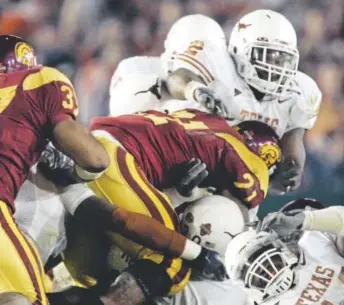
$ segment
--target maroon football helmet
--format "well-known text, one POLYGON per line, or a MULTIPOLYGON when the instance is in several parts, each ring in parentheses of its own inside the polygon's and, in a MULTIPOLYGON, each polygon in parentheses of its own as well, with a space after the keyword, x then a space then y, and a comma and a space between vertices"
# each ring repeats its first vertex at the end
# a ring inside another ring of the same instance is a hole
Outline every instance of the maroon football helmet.
POLYGON ((13 35, 0 35, 0 73, 8 73, 15 72, 21 70, 26 70, 38 65, 37 62, 35 52, 32 46, 21 38, 13 35))
POLYGON ((270 171, 270 174, 272 174, 282 159, 282 154, 280 146, 280 142, 278 137, 274 130, 268 125, 258 121, 246 121, 237 125, 236 128, 246 141, 246 145, 255 153, 260 157, 261 157, 268 167, 270 171))

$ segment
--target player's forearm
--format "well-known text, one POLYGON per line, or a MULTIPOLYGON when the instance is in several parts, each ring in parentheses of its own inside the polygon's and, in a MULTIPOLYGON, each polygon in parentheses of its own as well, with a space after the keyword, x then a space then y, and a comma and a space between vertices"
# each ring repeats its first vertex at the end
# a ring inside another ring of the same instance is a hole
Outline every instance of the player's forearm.
POLYGON ((87 225, 91 225, 99 229, 118 233, 131 240, 157 251, 162 252, 170 256, 179 257, 183 258, 187 260, 192 260, 197 258, 201 251, 201 247, 195 243, 189 240, 177 232, 169 229, 156 220, 144 215, 118 208, 104 200, 92 195, 92 191, 88 189, 84 186, 79 184, 70 186, 64 189, 60 196, 65 208, 78 219, 87 225))
POLYGON ((169 229, 156 220, 151 218, 148 216, 136 213, 130 212, 126 210, 117 208, 113 213, 113 217, 107 229, 121 234, 129 239, 141 244, 145 246, 173 257, 181 257, 188 260, 193 260, 197 258, 201 251, 201 247, 175 231, 169 229))
POLYGON ((284 160, 294 161, 296 165, 295 170, 296 168, 296 177, 297 183, 296 187, 298 187, 301 180, 302 175, 306 159, 306 153, 303 141, 305 129, 297 128, 286 133, 283 137, 281 141, 281 146, 283 154, 284 160))
POLYGON ((165 82, 166 88, 170 95, 174 98, 182 100, 187 99, 191 99, 193 92, 195 89, 194 87, 198 85, 200 87, 204 86, 204 83, 201 78, 192 72, 183 68, 181 68, 173 72, 168 75, 165 82))
POLYGON ((76 164, 76 172, 81 179, 86 180, 92 180, 98 175, 106 169, 109 163, 109 157, 103 145, 96 139, 92 135, 80 122, 69 120, 64 120, 55 127, 54 132, 54 139, 61 150, 73 159, 76 164))
POLYGON ((344 235, 344 206, 333 206, 328 208, 320 210, 310 211, 304 211, 305 218, 303 222, 302 229, 306 231, 317 231, 329 233, 337 235, 344 235))

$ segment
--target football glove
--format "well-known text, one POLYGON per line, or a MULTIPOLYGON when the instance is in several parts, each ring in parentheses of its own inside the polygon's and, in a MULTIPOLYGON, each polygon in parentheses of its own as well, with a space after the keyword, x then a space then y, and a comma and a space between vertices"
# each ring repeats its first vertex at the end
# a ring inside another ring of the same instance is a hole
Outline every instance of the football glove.
POLYGON ((228 279, 228 276, 223 262, 220 256, 217 252, 204 248, 202 248, 200 255, 194 260, 190 262, 193 268, 197 269, 200 273, 200 275, 206 279, 210 280, 221 281, 228 279))
POLYGON ((212 195, 215 189, 211 187, 203 188, 198 187, 204 180, 208 176, 208 172, 206 169, 206 165, 198 159, 193 158, 189 161, 181 164, 173 168, 170 173, 170 178, 175 189, 182 198, 187 202, 193 201, 208 195, 212 195))
POLYGON ((73 160, 69 157, 64 154, 60 151, 50 142, 46 147, 41 156, 38 162, 38 168, 44 175, 48 179, 53 182, 57 185, 62 186, 66 186, 72 184, 78 183, 80 182, 75 172, 75 164, 73 160))
POLYGON ((291 234, 302 229, 303 223, 304 223, 305 215, 303 212, 292 213, 284 212, 274 212, 268 214, 263 219, 259 229, 261 231, 265 231, 271 229, 277 233, 281 237, 289 236, 291 234))
POLYGON ((295 191, 300 185, 302 176, 302 172, 299 166, 292 160, 284 160, 279 166, 274 177, 273 178, 270 184, 271 192, 273 194, 280 194, 282 195, 289 192, 295 191))
POLYGON ((229 112, 227 108, 220 99, 216 98, 215 95, 214 91, 208 88, 204 87, 199 87, 201 88, 196 88, 194 92, 194 99, 204 107, 209 110, 209 111, 222 117, 226 119, 229 117, 229 112))

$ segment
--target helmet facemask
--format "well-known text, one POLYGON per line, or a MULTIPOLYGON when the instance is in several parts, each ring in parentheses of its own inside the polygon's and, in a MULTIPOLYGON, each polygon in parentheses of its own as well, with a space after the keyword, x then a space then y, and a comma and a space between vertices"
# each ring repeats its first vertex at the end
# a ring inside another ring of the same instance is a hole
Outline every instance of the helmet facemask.
POLYGON ((298 262, 298 257, 292 253, 284 243, 278 238, 276 234, 263 232, 246 245, 245 249, 241 251, 240 256, 241 258, 234 269, 234 273, 229 273, 231 279, 245 287, 253 299, 258 303, 262 301, 279 295, 289 290, 294 283, 295 273, 294 269, 298 262))
POLYGON ((250 86, 263 93, 270 94, 276 96, 282 96, 287 95, 289 91, 293 90, 292 82, 298 69, 299 56, 298 49, 290 47, 281 43, 275 44, 259 41, 257 41, 251 44, 247 44, 245 52, 245 63, 243 66, 242 74, 246 81, 250 86))

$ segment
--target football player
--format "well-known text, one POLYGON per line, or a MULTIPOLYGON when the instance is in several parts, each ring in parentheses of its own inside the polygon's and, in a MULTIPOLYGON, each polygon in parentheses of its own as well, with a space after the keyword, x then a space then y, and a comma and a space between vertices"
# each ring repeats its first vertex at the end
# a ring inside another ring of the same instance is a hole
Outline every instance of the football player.
MULTIPOLYGON (((243 206, 239 207, 238 203, 221 196, 214 195, 212 196, 207 196, 190 204, 185 210, 181 225, 188 238, 195 240, 201 245, 216 251, 224 257, 225 251, 230 240, 235 236, 245 230, 245 226, 248 216, 246 208, 243 206)), ((195 271, 191 278, 191 282, 180 292, 174 295, 170 298, 165 297, 154 300, 159 304, 198 305, 212 304, 213 305, 220 305, 228 303, 228 296, 237 304, 244 304, 246 297, 246 293, 240 288, 236 286, 227 280, 223 282, 214 281, 200 276, 195 271)), ((108 253, 99 254, 99 249, 104 248, 103 241, 97 236, 92 233, 86 237, 82 227, 76 228, 74 223, 67 224, 67 237, 73 242, 80 238, 86 238, 88 251, 92 252, 94 251, 98 252, 97 260, 90 260, 89 264, 93 264, 108 260, 108 265, 104 268, 111 268, 121 272, 133 263, 133 259, 119 248, 113 245, 108 253), (100 259, 103 254, 102 261, 100 259)), ((59 266, 54 273, 58 281, 59 289, 65 289, 72 284, 69 273, 64 270, 62 266, 59 266)), ((71 255, 71 253, 66 253, 66 255, 71 255)))
POLYGON ((303 143, 303 138, 305 130, 312 128, 315 123, 321 100, 321 93, 315 82, 307 75, 298 70, 299 57, 296 32, 290 22, 282 15, 276 12, 268 10, 257 10, 242 17, 234 27, 229 38, 228 52, 224 52, 216 46, 212 46, 211 41, 193 41, 185 52, 171 58, 172 73, 168 76, 166 85, 171 95, 177 98, 197 101, 218 111, 217 104, 219 99, 224 103, 229 112, 221 113, 229 119, 230 125, 247 120, 259 120, 273 127, 281 139, 284 160, 280 167, 279 173, 274 180, 272 185, 277 191, 282 192, 295 190, 299 186, 305 161, 305 151, 303 143))
POLYGON ((79 180, 88 181, 98 177, 108 165, 109 157, 104 148, 81 123, 75 120, 78 111, 77 100, 72 84, 62 73, 52 68, 37 65, 35 52, 32 46, 19 37, 8 35, 0 35, 0 93, 1 98, 0 117, 0 147, 0 242, 1 246, 0 257, 0 304, 48 304, 42 279, 43 271, 42 265, 36 249, 22 233, 13 219, 13 214, 15 210, 14 200, 20 187, 26 179, 30 168, 38 159, 46 144, 48 139, 57 144, 64 152, 75 160, 74 174, 79 180))
MULTIPOLYGON (((344 299, 343 263, 344 259, 337 250, 335 244, 336 236, 315 231, 310 231, 303 234, 291 234, 279 240, 275 232, 259 232, 252 231, 240 234, 229 243, 226 256, 227 271, 232 279, 248 292, 248 304, 340 304, 344 299)), ((308 199, 301 199, 287 205, 283 212, 296 213, 308 206, 315 208, 324 208, 319 202, 308 199)))
POLYGON ((212 19, 203 15, 195 14, 182 17, 172 26, 167 36, 164 44, 165 52, 159 57, 136 56, 125 59, 121 61, 112 78, 110 88, 110 115, 115 116, 132 113, 140 111, 154 110, 163 111, 167 109, 170 112, 187 108, 206 110, 207 109, 198 103, 183 101, 177 101, 169 102, 171 96, 167 91, 164 81, 171 69, 171 55, 184 52, 192 41, 197 40, 210 40, 212 44, 226 52, 226 41, 224 32, 218 23, 212 19))
MULTIPOLYGON (((112 157, 110 166, 105 173, 89 186, 98 197, 105 199, 120 208, 150 216, 172 230, 178 230, 178 218, 169 199, 162 190, 171 188, 175 183, 170 174, 170 169, 192 158, 197 158, 206 164, 209 175, 204 181, 204 187, 213 186, 220 192, 226 190, 249 207, 257 206, 266 196, 269 179, 269 169, 272 170, 280 160, 281 156, 276 135, 271 128, 261 122, 244 122, 239 128, 240 134, 221 117, 203 112, 185 110, 169 115, 154 111, 132 115, 98 118, 94 120, 91 126, 93 133, 112 157)), ((111 238, 122 249, 138 261, 125 273, 140 279, 137 283, 144 292, 156 291, 158 285, 152 286, 152 277, 169 279, 158 283, 168 283, 169 293, 173 294, 183 289, 187 283, 190 276, 189 264, 180 259, 170 259, 120 236, 116 234, 111 238), (152 270, 149 274, 143 273, 150 265, 152 270)), ((79 216, 83 216, 91 223, 103 223, 107 216, 98 212, 85 206, 79 216)), ((77 271, 72 260, 70 270, 74 271, 73 276, 85 285, 89 285, 87 270, 77 271)), ((71 213, 78 212, 78 196, 84 196, 79 193, 68 208, 71 213)), ((199 249, 194 248, 193 253, 189 250, 188 259, 192 260, 199 255, 199 249)), ((91 264, 82 264, 81 257, 76 264, 94 268, 91 264)), ((180 194, 172 194, 184 202, 188 198, 180 198, 180 194)), ((162 233, 158 232, 151 239, 155 239, 162 233)), ((173 255, 180 256, 181 249, 173 255)), ((71 246, 79 248, 74 241, 71 246)), ((149 298, 149 294, 142 296, 149 298)), ((144 231, 145 222, 142 226, 144 231)))
MULTIPOLYGON (((69 245, 74 241, 69 229, 67 238, 64 223, 64 218, 65 212, 63 206, 63 199, 69 205, 75 205, 75 190, 69 190, 65 192, 61 192, 53 183, 46 179, 36 165, 30 169, 29 177, 24 183, 19 192, 15 202, 17 209, 15 215, 16 220, 18 224, 27 237, 37 246, 38 252, 46 270, 50 270, 60 261, 58 255, 65 249, 67 241, 69 245)), ((200 179, 196 172, 206 172, 199 169, 197 162, 188 162, 182 168, 180 174, 183 182, 181 185, 184 190, 194 188, 200 179)), ((142 223, 136 230, 141 230, 140 234, 160 235, 167 245, 171 241, 169 230, 159 223, 153 228, 157 231, 150 232, 146 227, 150 227, 153 220, 143 223, 139 216, 148 217, 143 215, 136 215, 135 221, 142 223)), ((51 304, 65 304, 64 295, 54 293, 48 293, 48 297, 51 304)), ((87 200, 97 201, 92 192, 87 191, 83 193, 83 201, 80 205, 87 203, 87 200)), ((200 258, 193 262, 193 267, 202 269, 206 265, 200 261, 204 255, 204 250, 200 258)), ((46 292, 50 292, 51 285, 51 281, 45 277, 45 288, 46 292)), ((81 227, 82 234, 77 235, 78 240, 76 244, 80 244, 79 240, 86 234, 87 228, 81 227)), ((172 252, 165 251, 173 255, 175 254, 174 249, 175 239, 172 239, 172 244, 168 247, 172 252)), ((76 261, 82 256, 90 257, 79 248, 76 261)), ((101 233, 97 231, 96 240, 99 243, 104 240, 101 233)), ((88 237, 87 244, 88 253, 91 253, 92 242, 88 237)), ((203 259, 206 260, 212 260, 209 254, 203 259)), ((138 226, 133 225, 125 226, 131 229, 138 226)), ((68 221, 69 226, 74 225, 74 221, 68 221)), ((159 242, 159 237, 155 236, 154 242, 159 242)), ((66 251, 65 256, 69 256, 71 251, 66 251)), ((120 222, 124 222, 129 220, 121 218, 120 222)), ((98 261, 92 261, 93 265, 98 261)), ((83 186, 81 185, 82 190, 85 191, 83 186)), ((106 204, 101 203, 103 207, 106 204)), ((142 243, 142 240, 136 240, 142 243)), ((101 220, 105 222, 105 218, 101 220)), ((119 228, 118 232, 122 232, 119 228)), ((99 248, 104 245, 102 243, 99 248)))
MULTIPOLYGON (((184 108, 191 108, 212 111, 227 117, 229 124, 233 125, 246 120, 259 120, 273 127, 281 139, 285 158, 279 169, 279 173, 272 182, 272 190, 282 194, 296 189, 300 183, 305 160, 305 152, 303 142, 303 136, 306 129, 310 129, 314 125, 321 102, 321 92, 313 80, 308 76, 298 70, 298 61, 297 38, 294 28, 284 16, 269 10, 257 10, 241 18, 234 27, 230 37, 227 51, 221 44, 223 31, 219 30, 204 18, 196 18, 192 15, 184 17, 176 23, 165 43, 169 48, 161 58, 161 67, 155 58, 156 73, 145 74, 144 79, 138 72, 131 78, 121 65, 116 72, 110 90, 111 99, 110 108, 111 115, 122 114, 126 112, 151 109, 172 111, 184 108), (214 30, 215 35, 211 36, 208 31, 194 31, 195 25, 214 30), (187 100, 184 105, 182 101, 170 103, 165 101, 172 96, 181 100, 187 100), (178 39, 182 42, 192 39, 187 48, 178 39), (186 23, 194 24, 187 27, 182 24, 183 18, 186 23), (179 44, 186 50, 179 54, 179 44), (138 97, 145 98, 144 104, 138 101, 138 97), (123 95, 123 104, 118 102, 123 95), (167 76, 166 82, 163 75, 167 76)), ((127 64, 128 59, 121 64, 131 69, 132 65, 127 64)))

